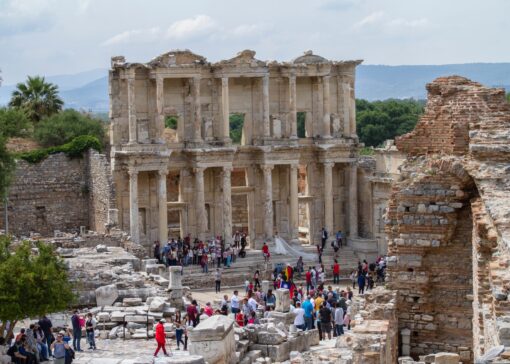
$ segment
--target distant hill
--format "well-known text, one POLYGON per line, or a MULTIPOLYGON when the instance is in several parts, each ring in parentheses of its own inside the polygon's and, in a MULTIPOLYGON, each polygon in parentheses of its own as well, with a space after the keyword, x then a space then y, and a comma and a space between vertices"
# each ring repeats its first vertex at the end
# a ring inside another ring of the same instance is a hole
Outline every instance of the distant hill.
MULTIPOLYGON (((357 70, 356 83, 356 97, 371 100, 381 100, 391 98, 405 98, 426 99, 425 85, 440 76, 455 75, 461 75, 490 87, 503 87, 510 91, 510 63, 471 63, 469 64, 435 65, 399 66, 369 65, 360 65, 357 70)), ((96 112, 104 112, 108 110, 108 78, 106 69, 97 69, 72 75, 63 75, 46 77, 48 81, 53 82, 59 85, 66 107, 89 110, 96 112)), ((0 105, 7 105, 15 85, 6 85, 0 88, 0 105)))

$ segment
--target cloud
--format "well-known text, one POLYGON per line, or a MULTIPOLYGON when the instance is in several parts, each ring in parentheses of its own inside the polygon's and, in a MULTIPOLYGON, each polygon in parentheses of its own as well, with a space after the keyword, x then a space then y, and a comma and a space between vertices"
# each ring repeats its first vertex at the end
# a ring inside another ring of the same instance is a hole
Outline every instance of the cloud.
POLYGON ((210 17, 206 15, 197 15, 197 16, 177 21, 170 25, 166 32, 166 37, 170 39, 174 39, 179 40, 192 38, 201 35, 205 34, 212 30, 216 27, 216 22, 210 17))
POLYGON ((122 32, 108 39, 101 44, 103 46, 107 46, 127 43, 132 42, 136 42, 153 41, 157 39, 162 35, 162 31, 157 26, 152 28, 142 29, 136 29, 122 32))
POLYGON ((387 24, 388 26, 398 28, 421 28, 426 27, 430 24, 427 18, 423 18, 410 20, 399 18, 391 20, 387 24))
POLYGON ((54 24, 54 17, 51 9, 55 2, 54 0, 28 0, 24 1, 10 0, 2 0, 0 3, 0 35, 17 35, 23 33, 41 31, 49 29, 54 24))
POLYGON ((354 24, 354 28, 359 29, 379 22, 384 16, 384 12, 380 11, 378 11, 370 14, 354 24))

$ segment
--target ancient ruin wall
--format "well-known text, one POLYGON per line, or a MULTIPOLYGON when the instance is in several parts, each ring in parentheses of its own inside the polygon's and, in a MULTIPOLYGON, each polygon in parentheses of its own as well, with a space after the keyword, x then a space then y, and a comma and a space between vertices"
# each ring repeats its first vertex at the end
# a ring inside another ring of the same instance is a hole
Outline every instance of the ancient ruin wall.
MULTIPOLYGON (((413 132, 397 139, 396 144, 400 151, 408 154, 408 160, 403 164, 401 180, 394 185, 389 207, 386 230, 389 240, 389 287, 398 290, 398 310, 399 328, 411 336, 399 347, 403 355, 456 350, 464 363, 472 362, 494 346, 510 344, 510 308, 508 297, 510 290, 510 276, 508 270, 510 239, 510 220, 507 215, 510 204, 510 108, 503 89, 491 89, 461 77, 454 76, 437 79, 427 86, 429 97, 425 114, 413 132)), ((503 353, 502 358, 510 358, 510 353, 503 353)))
MULTIPOLYGON (((27 235, 31 232, 36 232, 46 235, 53 235, 54 230, 79 230, 80 226, 88 225, 88 198, 86 182, 84 176, 86 161, 82 159, 69 159, 64 153, 58 153, 50 156, 39 163, 31 164, 22 160, 17 161, 15 175, 9 189, 8 204, 9 232, 13 234, 22 234, 27 235)), ((4 229, 4 219, 0 224, 4 229)), ((4 212, 2 207, 2 217, 4 212)))

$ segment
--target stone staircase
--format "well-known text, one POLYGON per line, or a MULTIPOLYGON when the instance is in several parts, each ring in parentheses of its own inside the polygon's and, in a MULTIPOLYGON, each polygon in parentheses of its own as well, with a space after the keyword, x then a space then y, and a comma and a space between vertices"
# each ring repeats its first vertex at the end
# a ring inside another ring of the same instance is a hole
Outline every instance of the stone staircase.
MULTIPOLYGON (((278 263, 285 266, 288 263, 295 267, 297 260, 294 256, 288 256, 272 254, 270 263, 265 263, 261 250, 247 249, 245 258, 237 258, 235 263, 232 263, 230 268, 226 268, 222 267, 222 286, 236 286, 243 285, 246 280, 252 280, 254 272, 258 269, 262 279, 270 279, 271 273, 278 263)), ((193 289, 202 288, 214 288, 214 273, 217 266, 209 263, 209 273, 203 273, 202 268, 198 265, 184 266, 182 279, 183 285, 188 286, 193 289)), ((348 247, 342 247, 337 254, 337 260, 340 265, 342 278, 347 278, 352 270, 356 269, 358 258, 352 248, 348 247)), ((326 248, 322 258, 323 264, 326 270, 326 281, 332 281, 332 268, 335 257, 333 249, 330 246, 326 248)), ((304 252, 314 254, 316 258, 312 261, 304 260, 305 271, 311 266, 318 264, 318 259, 316 253, 316 247, 304 245, 300 247, 304 252)))

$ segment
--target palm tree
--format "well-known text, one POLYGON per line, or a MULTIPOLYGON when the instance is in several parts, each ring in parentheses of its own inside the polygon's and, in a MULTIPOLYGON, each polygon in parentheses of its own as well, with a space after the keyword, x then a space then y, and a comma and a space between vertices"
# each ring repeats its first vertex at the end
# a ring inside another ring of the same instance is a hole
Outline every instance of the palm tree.
POLYGON ((32 77, 28 76, 26 83, 18 83, 15 91, 13 91, 9 106, 24 109, 32 121, 36 122, 40 121, 43 117, 51 115, 61 110, 63 105, 63 101, 58 94, 58 86, 51 83, 46 83, 44 77, 36 76, 32 77))

